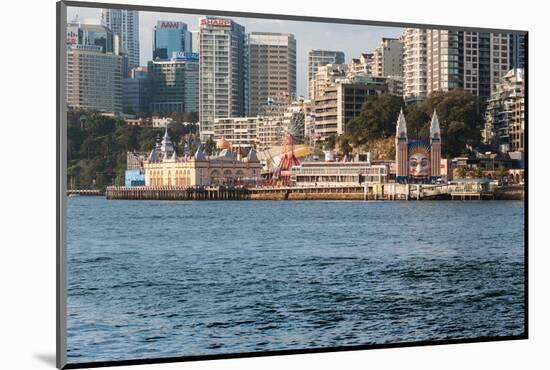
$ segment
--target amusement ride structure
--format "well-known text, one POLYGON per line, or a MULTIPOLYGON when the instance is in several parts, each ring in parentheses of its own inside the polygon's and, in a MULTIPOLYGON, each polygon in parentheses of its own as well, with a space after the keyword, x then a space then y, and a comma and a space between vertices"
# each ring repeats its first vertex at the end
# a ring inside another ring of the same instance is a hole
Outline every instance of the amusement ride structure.
POLYGON ((281 153, 280 159, 277 164, 276 161, 271 155, 269 151, 264 151, 267 160, 269 164, 275 166, 269 170, 266 180, 266 184, 270 186, 287 186, 290 182, 290 171, 292 167, 300 164, 295 153, 295 140, 292 134, 288 133, 284 140, 283 149, 281 153))

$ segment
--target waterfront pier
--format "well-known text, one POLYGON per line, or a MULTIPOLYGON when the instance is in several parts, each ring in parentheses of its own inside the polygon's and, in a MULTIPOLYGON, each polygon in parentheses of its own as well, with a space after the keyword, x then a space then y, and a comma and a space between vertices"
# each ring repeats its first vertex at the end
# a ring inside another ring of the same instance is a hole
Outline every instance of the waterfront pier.
POLYGON ((68 189, 67 191, 67 195, 76 194, 74 195, 91 196, 101 196, 105 195, 105 191, 101 189, 68 189))
POLYGON ((248 193, 247 189, 240 187, 208 186, 209 187, 188 187, 166 186, 155 186, 151 187, 143 186, 131 187, 115 186, 107 187, 105 195, 107 199, 145 200, 239 200, 246 199, 248 193))
POLYGON ((107 199, 148 200, 362 200, 366 201, 379 200, 387 201, 400 200, 473 200, 496 199, 523 199, 523 187, 507 188, 495 188, 479 183, 437 184, 366 183, 365 183, 360 185, 320 186, 299 186, 277 187, 271 186, 247 188, 243 187, 219 186, 193 187, 181 187, 173 186, 151 187, 144 186, 134 187, 111 186, 106 189, 105 195, 107 199))

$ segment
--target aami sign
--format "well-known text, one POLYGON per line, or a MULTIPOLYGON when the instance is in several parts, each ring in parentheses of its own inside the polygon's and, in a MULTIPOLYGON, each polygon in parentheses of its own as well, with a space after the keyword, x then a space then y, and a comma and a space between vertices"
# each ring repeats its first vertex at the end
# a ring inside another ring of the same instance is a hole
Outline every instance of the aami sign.
POLYGON ((159 27, 162 29, 179 29, 181 24, 181 22, 171 21, 163 21, 159 22, 159 27))

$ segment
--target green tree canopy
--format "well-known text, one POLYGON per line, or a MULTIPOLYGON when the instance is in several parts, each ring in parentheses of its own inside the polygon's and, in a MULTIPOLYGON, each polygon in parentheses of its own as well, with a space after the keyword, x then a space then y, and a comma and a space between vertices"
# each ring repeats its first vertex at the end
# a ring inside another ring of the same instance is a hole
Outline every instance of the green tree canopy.
POLYGON ((425 110, 418 106, 413 105, 413 106, 408 107, 405 114, 407 123, 407 131, 409 138, 418 138, 426 136, 425 128, 428 127, 428 136, 429 134, 429 128, 430 116, 425 110))
POLYGON ((395 125, 400 111, 404 104, 402 97, 388 94, 369 96, 363 105, 360 116, 355 119, 350 121, 346 131, 350 137, 356 137, 355 139, 351 139, 350 142, 363 144, 372 139, 386 138, 395 134, 395 125))
POLYGON ((208 155, 212 155, 215 152, 216 148, 216 143, 211 136, 207 141, 204 146, 204 149, 208 155))
POLYGON ((350 140, 348 135, 345 134, 338 136, 337 141, 339 149, 339 154, 346 155, 352 153, 353 148, 350 144, 350 140))
MULTIPOLYGON (((436 108, 441 130, 443 156, 448 158, 458 156, 464 151, 466 144, 476 145, 480 143, 480 131, 483 123, 482 102, 479 97, 474 96, 470 92, 460 89, 454 89, 448 92, 434 92, 422 103, 420 108, 427 114, 431 115, 436 108)), ((423 127, 424 132, 429 134, 429 120, 423 127)))
MULTIPOLYGON (((158 137, 162 139, 164 128, 149 128, 127 125, 122 118, 102 115, 96 112, 70 109, 67 118, 68 123, 67 138, 68 182, 78 188, 101 187, 114 184, 123 184, 124 174, 126 167, 126 155, 128 151, 148 152, 154 147, 158 137)), ((181 139, 188 133, 194 133, 198 130, 196 125, 189 125, 173 124, 167 129, 179 155, 183 153, 183 144, 181 139)))
POLYGON ((323 146, 325 150, 331 150, 335 149, 336 143, 336 137, 335 135, 331 135, 324 141, 323 146))
MULTIPOLYGON (((462 89, 454 89, 448 92, 433 92, 421 105, 411 105, 404 109, 407 122, 407 130, 409 138, 429 138, 431 117, 435 108, 437 110, 441 131, 443 156, 448 158, 457 156, 464 152, 466 144, 476 145, 480 143, 480 130, 483 124, 482 103, 479 98, 462 89)), ((389 138, 395 135, 395 128, 399 112, 405 106, 401 97, 388 94, 383 94, 378 96, 371 96, 365 101, 360 115, 348 123, 346 129, 347 142, 353 147, 366 144, 370 140, 389 138)))

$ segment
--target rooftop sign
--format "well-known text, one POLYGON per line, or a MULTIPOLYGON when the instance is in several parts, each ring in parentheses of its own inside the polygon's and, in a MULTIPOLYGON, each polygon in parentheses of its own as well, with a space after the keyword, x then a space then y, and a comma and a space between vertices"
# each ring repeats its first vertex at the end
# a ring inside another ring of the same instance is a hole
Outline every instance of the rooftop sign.
POLYGON ((173 52, 172 55, 172 59, 177 60, 194 61, 198 61, 199 59, 199 53, 196 53, 179 51, 177 52, 173 52))
POLYGON ((200 25, 203 26, 211 25, 224 26, 230 26, 231 24, 231 20, 223 19, 218 19, 202 18, 200 21, 200 25))
POLYGON ((182 22, 172 21, 159 21, 156 26, 162 29, 183 29, 183 24, 182 22))
POLYGON ((79 40, 78 30, 73 28, 68 27, 67 30, 66 39, 66 43, 69 44, 77 44, 79 40))
POLYGON ((74 44, 70 44, 66 47, 70 50, 80 50, 85 51, 102 52, 103 49, 102 46, 96 45, 90 45, 74 44))

